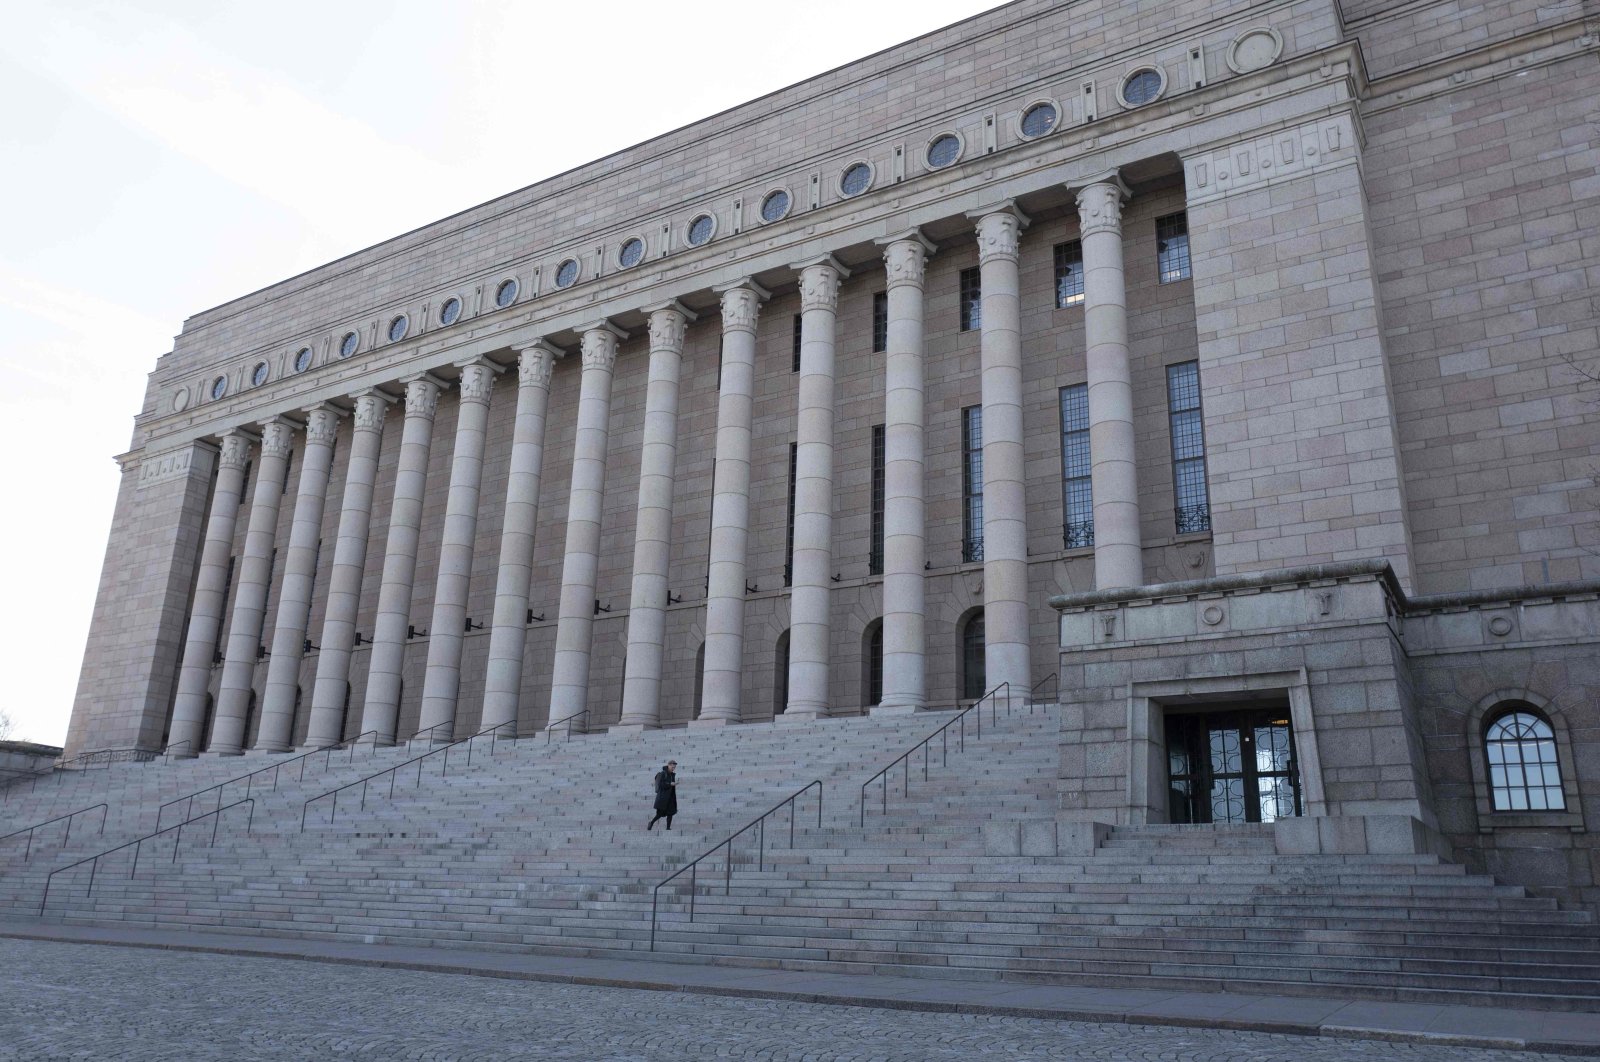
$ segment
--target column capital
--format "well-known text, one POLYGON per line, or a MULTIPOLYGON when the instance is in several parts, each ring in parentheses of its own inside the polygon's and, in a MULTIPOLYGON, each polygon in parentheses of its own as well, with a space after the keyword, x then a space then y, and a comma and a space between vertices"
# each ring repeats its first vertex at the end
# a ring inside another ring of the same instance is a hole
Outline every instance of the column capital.
POLYGON ((259 422, 262 428, 261 447, 263 456, 278 457, 287 457, 291 447, 293 432, 302 426, 295 421, 283 416, 274 416, 259 422))
POLYGON ((650 350, 664 349, 681 352, 685 337, 687 323, 696 319, 697 315, 676 299, 645 308, 649 315, 650 350))
POLYGON ((995 259, 1017 261, 1020 251, 1020 233, 1029 223, 1027 216, 1020 211, 1011 200, 993 207, 978 211, 969 211, 967 216, 976 220, 976 229, 981 265, 995 259))
POLYGON ((1086 236, 1104 232, 1121 232, 1120 214, 1122 202, 1132 195, 1120 177, 1113 171, 1079 189, 1076 199, 1079 210, 1081 235, 1086 236))
POLYGON ((454 363, 462 370, 458 382, 460 401, 488 405, 495 378, 507 368, 483 356, 482 356, 454 363))
POLYGON ((582 362, 585 372, 592 370, 611 371, 615 361, 619 340, 627 338, 627 333, 609 322, 602 320, 584 328, 582 336, 582 362))
POLYGON ((354 393, 349 396, 355 403, 354 412, 354 426, 356 431, 381 431, 387 406, 394 404, 399 399, 376 388, 368 388, 354 393))
POLYGON ((760 304, 770 298, 770 293, 751 278, 747 277, 731 284, 715 287, 714 291, 721 295, 721 313, 724 332, 735 331, 755 332, 760 304))
POLYGON ((917 229, 912 229, 893 236, 879 239, 874 242, 884 248, 888 287, 912 286, 920 290, 924 286, 926 258, 935 252, 936 246, 917 229))
POLYGON ((443 380, 431 373, 425 372, 403 377, 401 382, 405 384, 406 415, 432 419, 436 411, 439 392, 448 386, 443 380))
POLYGON ((802 311, 821 310, 836 311, 838 290, 841 282, 850 275, 850 271, 840 263, 831 254, 827 254, 790 267, 800 272, 799 288, 801 297, 802 311))
POLYGON ((548 388, 552 379, 554 362, 565 353, 541 338, 531 344, 518 349, 519 387, 537 387, 548 388))
POLYGON ((339 420, 345 415, 343 410, 333 404, 325 402, 307 408, 303 411, 306 415, 306 440, 308 444, 333 445, 336 437, 339 420))
POLYGON ((235 469, 243 469, 248 462, 250 446, 260 437, 241 428, 234 428, 224 433, 221 438, 219 463, 222 468, 235 469))

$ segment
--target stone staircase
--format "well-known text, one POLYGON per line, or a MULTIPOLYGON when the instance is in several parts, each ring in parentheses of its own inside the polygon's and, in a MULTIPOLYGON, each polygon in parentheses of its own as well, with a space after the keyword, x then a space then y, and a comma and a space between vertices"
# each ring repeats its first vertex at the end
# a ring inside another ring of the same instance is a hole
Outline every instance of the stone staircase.
MULTIPOLYGON (((758 726, 502 743, 491 758, 480 744, 470 767, 454 752, 449 775, 401 773, 392 799, 385 783, 370 791, 364 811, 345 799, 331 824, 321 801, 300 832, 305 799, 406 757, 403 750, 380 750, 261 795, 252 835, 223 825, 214 849, 200 830, 176 854, 163 842, 132 877, 108 859, 88 894, 85 868, 56 877, 48 918, 320 939, 608 956, 649 951, 655 898, 654 957, 670 961, 949 977, 1600 1010, 1600 933, 1589 916, 1429 856, 1277 856, 1270 827, 1119 827, 1092 856, 987 854, 983 826, 998 821, 1054 821, 1057 715, 1043 710, 985 720, 983 740, 951 741, 947 766, 936 741, 924 782, 921 753, 892 773, 886 814, 876 782, 868 791, 866 825, 858 825, 860 783, 949 716, 828 720, 758 726), (787 812, 769 818, 759 864, 754 833, 736 843, 728 894, 723 851, 701 863, 691 923, 687 873, 656 893, 656 883, 815 777, 825 790, 820 828, 813 790, 798 801, 792 849, 787 812), (651 775, 669 757, 679 760, 681 814, 673 832, 648 832, 651 775)), ((157 799, 210 777, 215 764, 127 767, 116 791, 132 805, 113 816, 117 837, 153 821, 157 799)), ((0 910, 35 913, 48 870, 115 844, 110 824, 105 839, 75 837, 66 850, 24 865, 0 849, 0 910)), ((238 775, 253 757, 227 761, 238 775)))

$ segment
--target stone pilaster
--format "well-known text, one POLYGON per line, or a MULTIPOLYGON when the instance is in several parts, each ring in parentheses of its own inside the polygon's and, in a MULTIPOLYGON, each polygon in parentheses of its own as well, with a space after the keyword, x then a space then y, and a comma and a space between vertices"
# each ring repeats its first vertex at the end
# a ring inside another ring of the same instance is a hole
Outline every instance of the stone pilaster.
POLYGON ((209 750, 221 754, 242 753, 247 735, 255 672, 262 643, 264 615, 272 577, 276 529, 295 425, 279 416, 264 421, 250 516, 235 595, 209 750))
POLYGON ((436 377, 425 373, 405 378, 405 416, 376 617, 361 732, 375 731, 378 743, 393 743, 397 738, 404 657, 408 635, 419 534, 434 420, 439 392, 447 385, 436 377))
POLYGON ((513 722, 518 717, 534 546, 537 525, 547 410, 554 363, 561 352, 541 341, 519 351, 518 396, 502 529, 493 621, 491 630, 481 727, 485 728, 513 722))
POLYGON ((592 642, 605 469, 607 459, 612 382, 619 338, 627 334, 602 321, 584 330, 582 344, 582 373, 573 459, 557 636, 552 672, 551 700, 547 728, 571 729, 590 726, 595 720, 580 718, 588 707, 589 667, 592 642))
POLYGON ((743 631, 749 526, 750 457, 756 328, 760 306, 769 294, 749 279, 721 290, 723 350, 719 395, 705 633, 701 725, 723 725, 740 722, 743 673, 743 631))
POLYGON ((259 728, 254 747, 273 752, 287 751, 292 745, 300 675, 314 585, 324 507, 340 412, 327 404, 307 409, 306 436, 273 636, 259 728))
POLYGON ((1143 586, 1141 535, 1120 209, 1129 191, 1120 179, 1114 176, 1083 188, 1078 194, 1084 273, 1084 302, 1095 553, 1095 583, 1097 590, 1143 586))
POLYGON ((355 403, 351 447, 330 577, 310 716, 305 745, 316 749, 342 740, 351 658, 368 545, 374 486, 387 406, 396 400, 380 391, 369 390, 352 395, 355 403))
POLYGON ((447 738, 453 735, 445 724, 456 719, 468 595, 476 534, 488 410, 495 378, 505 368, 482 357, 459 364, 459 408, 443 536, 438 569, 418 730, 439 727, 436 737, 447 738))
POLYGON ((831 538, 834 452, 835 334, 839 283, 850 274, 833 257, 828 257, 801 267, 801 369, 798 387, 796 487, 788 692, 790 697, 782 719, 799 721, 824 716, 829 713, 830 599, 832 568, 831 538))
POLYGON ((981 353, 983 448, 984 603, 986 631, 986 682, 990 689, 1009 681, 1012 697, 1026 696, 1030 685, 1029 618, 1027 576, 1026 507, 1022 405, 1023 389, 1018 268, 1020 233, 1027 219, 1011 204, 983 213, 977 225, 981 275, 981 353))
POLYGON ((887 337, 885 395, 885 489, 883 611, 883 689, 881 703, 873 708, 874 713, 908 713, 926 708, 925 566, 926 562, 925 484, 924 276, 926 258, 935 248, 920 232, 914 231, 884 240, 887 284, 887 337))
POLYGON ((217 476, 194 595, 169 734, 169 744, 180 745, 179 755, 192 756, 199 752, 208 735, 203 734, 211 673, 217 650, 228 586, 229 559, 236 527, 246 466, 254 435, 235 428, 222 436, 217 476))
POLYGON ((650 308, 650 358, 638 498, 635 545, 622 708, 620 727, 654 728, 660 723, 660 694, 668 585, 681 361, 687 325, 696 316, 676 301, 650 308))

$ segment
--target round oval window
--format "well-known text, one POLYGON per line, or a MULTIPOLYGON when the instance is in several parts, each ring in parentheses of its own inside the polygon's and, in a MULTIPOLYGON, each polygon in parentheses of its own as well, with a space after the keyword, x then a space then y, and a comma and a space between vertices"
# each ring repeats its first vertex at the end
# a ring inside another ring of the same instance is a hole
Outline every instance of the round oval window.
POLYGON ((502 282, 498 287, 495 294, 495 302, 497 307, 504 308, 515 302, 518 292, 518 282, 514 279, 509 279, 502 282))

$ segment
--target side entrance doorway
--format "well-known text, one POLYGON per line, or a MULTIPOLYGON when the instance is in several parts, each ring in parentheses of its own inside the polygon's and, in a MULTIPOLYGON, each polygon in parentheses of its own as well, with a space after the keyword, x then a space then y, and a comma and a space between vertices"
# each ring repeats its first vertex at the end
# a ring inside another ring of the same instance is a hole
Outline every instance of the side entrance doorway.
POLYGON ((1216 711, 1168 709, 1165 720, 1170 823, 1262 823, 1303 814, 1292 722, 1287 704, 1281 708, 1253 708, 1216 711))

